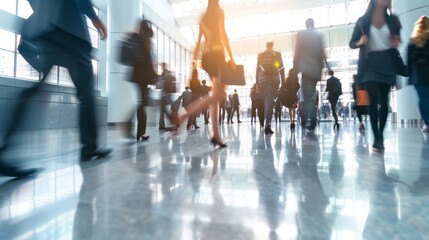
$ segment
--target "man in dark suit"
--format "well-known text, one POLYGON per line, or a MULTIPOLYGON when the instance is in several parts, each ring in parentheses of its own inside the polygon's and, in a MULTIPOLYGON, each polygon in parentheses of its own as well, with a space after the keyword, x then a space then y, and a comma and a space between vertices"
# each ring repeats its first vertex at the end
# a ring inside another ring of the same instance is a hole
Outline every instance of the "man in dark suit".
POLYGON ((342 95, 342 86, 340 80, 334 76, 334 71, 330 69, 329 73, 330 77, 327 81, 326 92, 328 92, 328 99, 330 103, 332 111, 332 115, 333 115, 335 121, 334 128, 335 129, 339 130, 338 116, 337 115, 336 108, 340 95, 342 95))
POLYGON ((273 112, 274 102, 280 82, 285 78, 284 68, 281 53, 279 52, 273 51, 274 42, 266 42, 266 51, 258 55, 256 74, 256 82, 259 90, 263 99, 264 105, 264 114, 266 122, 265 129, 265 134, 272 134, 274 133, 271 128, 271 123, 273 112))
MULTIPOLYGON (((206 85, 206 80, 202 80, 201 92, 201 96, 203 97, 207 95, 211 91, 210 87, 206 85)), ((202 110, 202 114, 204 115, 204 124, 208 124, 209 122, 209 113, 208 108, 206 108, 202 110)))
MULTIPOLYGON (((85 16, 89 18, 100 33, 103 40, 107 37, 107 30, 103 22, 99 19, 94 10, 90 0, 28 0, 34 12, 25 22, 22 31, 22 40, 29 42, 36 46, 39 54, 38 63, 29 63, 37 67, 37 70, 41 72, 43 76, 46 76, 54 65, 58 65, 67 68, 74 84, 76 88, 77 96, 80 102, 80 139, 82 144, 81 153, 81 161, 87 161, 92 159, 105 157, 111 154, 113 150, 106 148, 98 148, 96 118, 93 69, 91 59, 91 52, 92 48, 87 24, 85 16)), ((17 168, 10 168, 4 165, 0 162, 0 173, 11 176, 21 177, 29 174, 33 170, 21 170, 17 168)), ((22 96, 21 102, 28 102, 28 97, 36 92, 37 86, 26 92, 28 94, 22 96)), ((12 122, 11 129, 15 129, 17 124, 12 122)), ((19 120, 21 114, 16 114, 16 119, 19 120)), ((9 137, 13 132, 8 132, 9 137)), ((25 104, 20 107, 24 108, 25 104)))
POLYGON ((316 126, 317 122, 316 115, 313 110, 316 104, 314 99, 317 82, 321 80, 321 73, 325 63, 328 67, 324 50, 324 42, 321 34, 315 31, 314 22, 312 18, 306 19, 306 30, 298 32, 296 42, 295 52, 293 64, 293 68, 302 73, 302 81, 301 86, 303 106, 301 118, 302 127, 303 131, 306 127, 307 120, 310 116, 311 121, 310 126, 306 129, 313 130, 316 126))
POLYGON ((239 99, 236 88, 234 91, 234 94, 232 96, 232 106, 231 121, 232 123, 232 119, 234 115, 234 113, 237 113, 237 122, 238 124, 241 123, 239 116, 240 115, 239 111, 240 105, 239 99))

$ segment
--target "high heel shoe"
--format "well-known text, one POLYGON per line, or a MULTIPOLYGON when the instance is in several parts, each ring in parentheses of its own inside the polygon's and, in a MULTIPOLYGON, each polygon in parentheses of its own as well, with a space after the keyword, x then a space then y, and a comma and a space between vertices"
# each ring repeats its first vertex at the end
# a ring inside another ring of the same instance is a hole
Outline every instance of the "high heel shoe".
POLYGON ((211 143, 215 149, 218 144, 220 148, 224 148, 228 146, 227 143, 222 143, 214 138, 211 139, 211 143))
POLYGON ((144 141, 145 141, 149 139, 149 135, 139 135, 141 136, 137 136, 137 141, 141 141, 139 140, 144 141))

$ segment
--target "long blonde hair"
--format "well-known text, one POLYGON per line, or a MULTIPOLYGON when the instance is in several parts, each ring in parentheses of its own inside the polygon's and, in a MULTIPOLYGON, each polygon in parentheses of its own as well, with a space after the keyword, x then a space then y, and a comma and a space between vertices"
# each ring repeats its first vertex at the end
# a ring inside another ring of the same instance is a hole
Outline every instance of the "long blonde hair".
POLYGON ((415 24, 415 26, 412 34, 411 41, 416 45, 420 47, 423 47, 428 39, 429 39, 429 19, 427 16, 423 16, 419 18, 419 19, 415 24))

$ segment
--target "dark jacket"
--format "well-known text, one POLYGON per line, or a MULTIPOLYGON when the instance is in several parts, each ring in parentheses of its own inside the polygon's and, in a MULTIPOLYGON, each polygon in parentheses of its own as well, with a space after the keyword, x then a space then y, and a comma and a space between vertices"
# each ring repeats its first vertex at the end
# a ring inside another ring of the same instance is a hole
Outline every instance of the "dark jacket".
MULTIPOLYGON (((146 85, 154 84, 156 75, 154 70, 152 61, 151 56, 151 39, 148 35, 144 34, 140 34, 141 39, 140 44, 140 48, 141 54, 145 56, 140 61, 136 61, 133 68, 131 76, 131 81, 142 85, 146 85)), ((134 34, 139 34, 137 33, 131 33, 134 34)))
POLYGON ((280 52, 272 51, 263 51, 265 52, 258 54, 256 73, 256 82, 259 83, 266 81, 275 80, 280 81, 280 79, 284 79, 285 75, 283 63, 281 54, 280 52))
POLYGON ((90 0, 28 0, 34 12, 25 22, 21 33, 24 39, 33 40, 57 29, 61 30, 67 33, 91 43, 87 23, 85 15, 92 20, 97 20, 98 18, 90 0))
MULTIPOLYGON (((358 47, 357 45, 362 35, 367 35, 369 40, 370 36, 371 16, 365 15, 358 19, 354 28, 349 44, 350 48, 354 49, 359 48, 359 55, 357 76, 356 81, 359 85, 363 79, 366 70, 368 57, 366 45, 358 47)), ((400 32, 401 26, 398 17, 394 15, 385 15, 386 22, 390 31, 391 36, 400 36, 400 32)))
POLYGON ((238 94, 236 93, 235 92, 232 96, 232 107, 235 108, 239 108, 240 104, 238 94))
POLYGON ((323 40, 323 36, 315 30, 305 30, 297 33, 296 45, 295 50, 293 62, 293 67, 298 73, 300 72, 320 80, 322 70, 325 64, 329 68, 324 51, 325 45, 323 40))
POLYGON ((421 84, 428 85, 429 83, 429 38, 423 47, 420 47, 414 44, 410 41, 407 52, 408 54, 407 59, 408 69, 410 74, 409 83, 413 85, 421 84))
POLYGON ((333 76, 331 76, 327 81, 327 85, 325 91, 330 93, 329 94, 328 99, 332 98, 336 98, 342 95, 342 87, 341 83, 339 79, 333 76))

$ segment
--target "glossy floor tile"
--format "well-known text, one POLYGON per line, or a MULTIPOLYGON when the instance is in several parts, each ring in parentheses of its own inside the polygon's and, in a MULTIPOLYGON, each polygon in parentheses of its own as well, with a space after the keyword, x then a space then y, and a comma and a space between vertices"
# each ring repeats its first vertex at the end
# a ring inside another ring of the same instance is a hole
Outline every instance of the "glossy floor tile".
POLYGON ((77 129, 35 131, 18 137, 16 148, 10 150, 7 155, 12 160, 29 166, 44 167, 45 171, 33 179, 15 180, 0 176, 0 239, 134 239, 173 240, 306 239, 429 239, 429 136, 423 135, 417 127, 390 125, 386 128, 385 153, 371 152, 372 136, 370 132, 360 133, 355 122, 343 122, 338 132, 332 131, 332 123, 322 122, 314 133, 302 132, 299 128, 292 132, 286 122, 274 126, 275 134, 268 136, 256 126, 244 121, 241 125, 221 125, 222 136, 228 144, 228 148, 214 149, 210 142, 210 125, 205 125, 200 130, 188 131, 182 129, 176 134, 160 132, 154 127, 148 127, 149 141, 138 143, 124 139, 119 129, 104 129, 101 139, 104 145, 114 147, 114 155, 106 159, 79 164, 79 147, 77 129))

